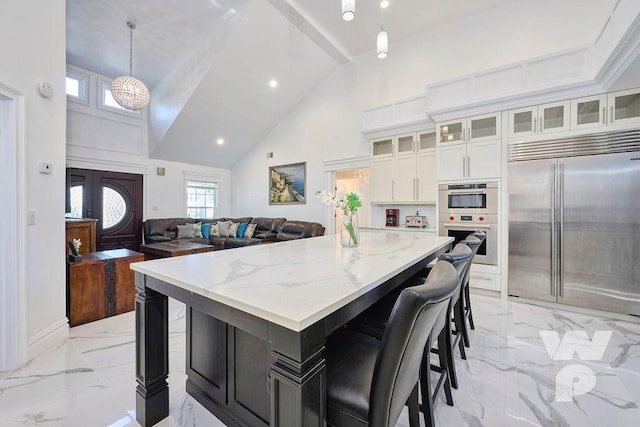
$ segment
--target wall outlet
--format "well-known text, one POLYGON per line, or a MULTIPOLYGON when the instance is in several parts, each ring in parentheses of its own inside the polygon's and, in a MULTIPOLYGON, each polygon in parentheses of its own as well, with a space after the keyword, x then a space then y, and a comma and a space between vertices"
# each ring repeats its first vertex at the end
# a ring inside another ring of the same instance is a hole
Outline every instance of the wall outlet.
POLYGON ((35 211, 28 211, 27 216, 27 225, 35 225, 36 221, 36 215, 35 211))
POLYGON ((52 172, 52 164, 48 163, 40 163, 39 166, 39 172, 45 174, 51 174, 52 172))

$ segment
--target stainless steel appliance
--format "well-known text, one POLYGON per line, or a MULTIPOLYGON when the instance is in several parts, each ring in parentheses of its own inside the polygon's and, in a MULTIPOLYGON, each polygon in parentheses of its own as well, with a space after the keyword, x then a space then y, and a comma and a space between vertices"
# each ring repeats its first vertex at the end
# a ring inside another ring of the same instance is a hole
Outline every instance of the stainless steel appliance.
POLYGON ((439 184, 439 235, 454 238, 454 245, 465 238, 474 231, 482 231, 486 232, 486 238, 474 258, 474 263, 492 265, 498 265, 498 191, 497 182, 490 182, 455 184, 439 184))
POLYGON ((640 315, 640 160, 640 152, 618 152, 640 150, 640 130, 593 135, 570 139, 512 144, 509 153, 509 293, 512 295, 628 314, 640 315))
POLYGON ((399 224, 399 209, 386 209, 386 226, 398 226, 399 224))
POLYGON ((406 216, 405 221, 405 223, 406 227, 421 228, 429 227, 428 226, 428 222, 426 216, 423 216, 419 215, 419 212, 416 212, 416 215, 412 215, 406 216))

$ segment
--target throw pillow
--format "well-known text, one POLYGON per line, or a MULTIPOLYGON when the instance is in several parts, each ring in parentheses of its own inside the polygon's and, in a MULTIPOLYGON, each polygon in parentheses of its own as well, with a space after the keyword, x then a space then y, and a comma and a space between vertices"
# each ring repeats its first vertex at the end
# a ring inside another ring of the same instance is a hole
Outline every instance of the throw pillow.
POLYGON ((253 223, 249 223, 247 226, 245 231, 244 236, 249 238, 253 237, 254 234, 256 229, 257 224, 253 223))
POLYGON ((222 221, 217 223, 219 234, 220 236, 227 237, 229 234, 229 227, 231 223, 231 221, 222 221))
POLYGON ((201 229, 201 233, 203 238, 208 239, 210 238, 211 232, 212 224, 206 223, 208 224, 202 224, 201 229))
POLYGON ((178 232, 177 235, 177 239, 193 238, 193 224, 185 224, 183 225, 177 225, 178 232))
POLYGON ((229 227, 229 232, 228 236, 231 237, 236 237, 238 233, 237 232, 239 227, 239 223, 234 223, 232 222, 229 227))
POLYGON ((248 223, 240 223, 240 225, 238 227, 237 233, 237 237, 243 237, 246 231, 246 230, 248 223))
POLYGON ((193 223, 193 237, 197 237, 202 238, 203 236, 201 231, 202 223, 203 222, 193 223))
POLYGON ((217 237, 221 236, 220 235, 219 232, 219 228, 218 223, 211 225, 211 231, 210 236, 217 237))

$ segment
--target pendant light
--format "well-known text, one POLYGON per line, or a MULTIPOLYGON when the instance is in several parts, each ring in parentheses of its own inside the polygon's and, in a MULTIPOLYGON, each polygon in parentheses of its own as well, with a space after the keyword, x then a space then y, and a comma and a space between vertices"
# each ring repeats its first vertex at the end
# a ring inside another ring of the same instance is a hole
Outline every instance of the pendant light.
POLYGON ((342 0, 342 14, 343 20, 348 21, 352 21, 355 17, 355 0, 342 0))
POLYGON ((377 44, 376 42, 377 50, 377 57, 382 60, 388 56, 388 35, 386 31, 384 31, 383 24, 383 19, 382 8, 381 10, 381 29, 377 36, 377 44))
POLYGON ((150 101, 150 94, 148 89, 143 82, 132 76, 132 37, 133 31, 136 27, 134 23, 130 21, 126 24, 130 31, 130 50, 129 75, 121 76, 113 80, 111 84, 111 92, 114 99, 118 104, 124 108, 131 110, 140 110, 146 107, 150 101))

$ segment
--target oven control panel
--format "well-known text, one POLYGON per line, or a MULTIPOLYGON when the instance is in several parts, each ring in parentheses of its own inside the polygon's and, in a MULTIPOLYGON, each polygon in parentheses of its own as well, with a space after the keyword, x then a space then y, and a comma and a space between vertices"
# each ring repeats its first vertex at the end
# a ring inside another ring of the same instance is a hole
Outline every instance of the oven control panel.
POLYGON ((448 215, 448 223, 473 223, 477 224, 488 223, 493 223, 493 224, 497 223, 497 215, 476 215, 462 214, 460 215, 448 215))

